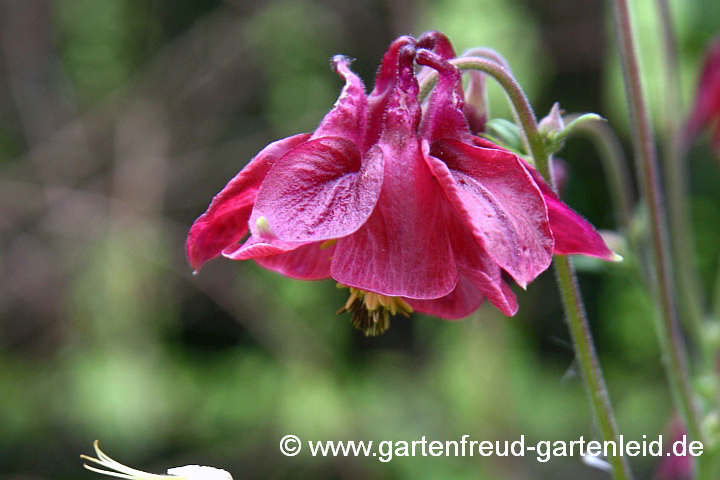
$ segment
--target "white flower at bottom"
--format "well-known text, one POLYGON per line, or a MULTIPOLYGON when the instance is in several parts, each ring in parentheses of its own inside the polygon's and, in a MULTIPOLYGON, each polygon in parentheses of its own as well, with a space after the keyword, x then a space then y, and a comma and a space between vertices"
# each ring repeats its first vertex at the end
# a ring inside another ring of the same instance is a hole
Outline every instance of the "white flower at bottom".
POLYGON ((98 458, 95 458, 84 455, 79 456, 83 459, 101 466, 106 469, 98 468, 84 463, 85 468, 92 471, 106 475, 132 480, 234 480, 228 471, 208 466, 188 465, 168 469, 168 475, 147 473, 124 465, 112 459, 100 450, 98 441, 97 440, 92 443, 98 458))

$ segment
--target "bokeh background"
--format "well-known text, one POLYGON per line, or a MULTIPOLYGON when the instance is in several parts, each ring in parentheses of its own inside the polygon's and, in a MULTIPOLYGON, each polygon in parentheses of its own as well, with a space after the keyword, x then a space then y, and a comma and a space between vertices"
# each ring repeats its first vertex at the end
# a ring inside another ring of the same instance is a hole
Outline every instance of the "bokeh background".
MULTIPOLYGON (((312 458, 307 449, 292 459, 279 454, 278 439, 289 433, 306 440, 458 440, 464 433, 477 440, 572 440, 595 432, 573 357, 552 270, 519 294, 520 312, 508 319, 487 304, 466 321, 449 322, 418 315, 395 319, 388 334, 367 340, 335 311, 347 298, 331 281, 303 283, 266 272, 252 262, 212 261, 194 277, 184 255, 184 238, 193 220, 205 210, 212 196, 268 142, 314 128, 334 102, 343 84, 328 66, 331 56, 340 52, 354 58, 353 68, 371 89, 375 70, 388 44, 398 35, 436 29, 447 32, 458 50, 485 45, 505 54, 540 117, 557 101, 569 112, 596 112, 609 119, 626 147, 630 144, 627 114, 607 2, 596 0, 109 0, 1 0, 0 5, 0 478, 25 479, 99 478, 81 468, 80 453, 92 453, 91 442, 99 438, 106 453, 127 464, 158 473, 172 466, 196 463, 229 469, 236 479, 421 479, 508 478, 519 479, 608 478, 576 457, 539 463, 533 458, 397 458, 385 464, 374 458, 312 458)), ((580 283, 622 434, 636 441, 667 433, 673 414, 655 339, 650 298, 630 266, 589 266, 580 272, 580 283)), ((695 258, 706 300, 713 298, 720 242, 720 175, 705 135, 692 145, 690 164, 695 258)), ((680 58, 683 110, 676 112, 679 122, 687 114, 705 45, 720 29, 720 1, 671 1, 680 58)), ((571 169, 565 200, 601 229, 615 228, 603 170, 590 141, 573 138, 561 154, 571 169)), ((663 126, 665 79, 655 1, 633 1, 655 124, 663 126)), ((652 478, 658 459, 638 457, 631 461, 638 478, 652 478)), ((500 90, 492 86, 492 116, 509 116, 500 90)))

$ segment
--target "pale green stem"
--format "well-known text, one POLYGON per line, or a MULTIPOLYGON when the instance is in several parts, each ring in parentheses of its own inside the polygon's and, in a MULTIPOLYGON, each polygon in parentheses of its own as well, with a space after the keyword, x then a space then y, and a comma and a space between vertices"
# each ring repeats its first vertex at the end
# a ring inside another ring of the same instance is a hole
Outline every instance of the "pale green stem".
MULTIPOLYGON (((596 421, 603 435, 603 441, 613 441, 618 444, 619 437, 618 430, 602 372, 595 350, 581 295, 570 256, 554 255, 554 267, 568 321, 570 331, 578 362, 585 380, 585 385, 596 421)), ((629 480, 633 478, 630 468, 625 457, 613 456, 608 459, 613 469, 613 475, 616 480, 624 479, 629 480)))
POLYGON ((475 57, 486 58, 495 62, 500 65, 509 72, 512 72, 509 64, 507 61, 500 53, 493 49, 485 47, 476 47, 465 51, 460 57, 475 57))
POLYGON ((702 335, 702 327, 705 302, 697 273, 693 267, 692 260, 694 249, 693 233, 691 223, 691 212, 689 204, 687 169, 687 149, 683 139, 681 119, 683 115, 676 44, 668 0, 657 0, 664 47, 666 84, 664 93, 665 105, 665 140, 663 147, 665 153, 663 165, 667 196, 668 217, 672 256, 678 284, 678 306, 693 343, 705 365, 712 364, 712 359, 708 358, 702 335))
POLYGON ((651 234, 656 296, 660 301, 661 313, 656 322, 659 341, 663 354, 663 361, 675 404, 683 416, 690 436, 695 440, 704 440, 697 413, 694 407, 692 391, 690 387, 686 351, 675 313, 675 294, 672 278, 666 227, 664 220, 662 192, 658 176, 654 142, 650 126, 649 117, 641 81, 640 67, 637 60, 627 0, 613 0, 613 15, 622 61, 626 92, 629 101, 635 160, 644 198, 650 212, 651 234))
MULTIPOLYGON (((566 256, 556 255, 554 259, 556 272, 572 340, 593 415, 603 437, 603 441, 619 442, 618 430, 602 373, 592 341, 592 337, 570 258, 566 256)), ((510 72, 494 61, 483 58, 462 57, 450 61, 461 70, 473 69, 483 71, 495 79, 505 90, 520 120, 538 170, 548 181, 552 182, 550 174, 550 160, 542 137, 537 130, 537 120, 524 92, 510 72)), ((608 459, 612 467, 614 478, 618 480, 632 480, 632 473, 624 457, 613 456, 608 459)), ((421 102, 429 93, 436 80, 436 74, 425 79, 420 89, 419 98, 421 102)))

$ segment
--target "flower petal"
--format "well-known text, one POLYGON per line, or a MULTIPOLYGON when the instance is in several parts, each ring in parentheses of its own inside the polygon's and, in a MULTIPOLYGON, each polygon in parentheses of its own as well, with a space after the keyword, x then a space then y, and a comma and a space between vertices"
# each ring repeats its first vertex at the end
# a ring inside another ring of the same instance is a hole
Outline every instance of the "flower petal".
POLYGON ((447 36, 441 32, 437 31, 428 31, 418 38, 417 43, 417 48, 429 50, 436 54, 442 59, 447 60, 455 58, 456 54, 453 45, 447 36))
POLYGON ((548 220, 548 215, 544 200, 538 187, 515 155, 504 150, 475 147, 455 140, 443 139, 434 142, 430 155, 426 157, 428 164, 457 212, 493 261, 510 274, 520 286, 524 287, 551 264, 554 243, 548 220))
POLYGON ((472 138, 472 144, 475 146, 485 148, 501 150, 505 150, 500 146, 484 138, 479 136, 473 135, 472 138))
POLYGON ((368 103, 363 83, 349 68, 350 59, 340 55, 333 57, 332 64, 335 70, 345 79, 346 83, 340 96, 331 110, 325 117, 314 133, 312 138, 331 136, 343 137, 360 146, 364 138, 367 124, 367 115, 368 103))
POLYGON ((356 231, 367 219, 374 209, 382 187, 383 177, 383 154, 379 147, 373 147, 362 161, 357 147, 349 140, 338 137, 323 137, 310 140, 292 150, 276 163, 266 177, 258 193, 250 220, 250 229, 255 236, 276 238, 284 241, 305 243, 343 237, 356 231))
POLYGON ((519 310, 515 295, 503 278, 500 266, 494 262, 468 229, 467 230, 458 218, 451 229, 451 239, 456 262, 459 274, 469 279, 482 295, 488 298, 494 306, 508 316, 513 316, 519 310))
POLYGON ((578 254, 586 255, 614 261, 620 258, 609 248, 590 222, 577 213, 561 200, 557 196, 545 182, 542 176, 531 166, 524 161, 524 165, 541 191, 547 206, 549 222, 555 242, 554 249, 555 254, 569 255, 578 254))
POLYGON ((405 299, 412 307, 415 312, 431 315, 450 320, 462 319, 473 313, 483 302, 485 298, 481 292, 476 288, 470 280, 462 275, 460 275, 456 287, 448 294, 442 297, 433 299, 415 299, 409 298, 405 299))
POLYGON ((417 139, 410 138, 406 144, 384 145, 385 155, 385 181, 376 209, 365 224, 355 233, 338 241, 331 268, 333 278, 342 284, 386 295, 423 299, 438 298, 446 295, 454 289, 457 281, 457 273, 446 226, 446 214, 443 206, 444 196, 422 158, 421 148, 417 139))
POLYGON ((689 139, 695 136, 704 128, 713 122, 713 119, 720 117, 720 39, 716 39, 708 49, 703 65, 703 69, 699 78, 695 94, 694 105, 685 126, 686 134, 689 139))
POLYGON ((415 39, 409 36, 401 36, 392 43, 385 54, 381 65, 377 70, 374 89, 368 97, 368 125, 364 146, 361 151, 376 143, 387 122, 386 113, 388 103, 393 96, 398 78, 398 69, 400 61, 404 60, 403 56, 406 49, 415 44, 415 39))
POLYGON ((470 138, 470 133, 464 112, 464 96, 461 79, 461 74, 459 70, 436 53, 425 50, 419 50, 416 57, 419 64, 425 65, 437 70, 438 74, 437 84, 430 100, 430 105, 427 112, 423 117, 423 124, 421 128, 422 137, 433 139, 448 138, 459 140, 466 140, 470 138))
POLYGON ((187 252, 190 263, 195 270, 199 270, 203 263, 219 255, 222 250, 243 238, 248 233, 248 220, 260 185, 273 164, 277 160, 290 150, 308 139, 311 134, 300 134, 277 141, 267 146, 240 172, 226 186, 213 200, 207 211, 194 222, 187 240, 187 252))
POLYGON ((315 280, 329 278, 330 272, 331 258, 334 252, 335 244, 325 248, 322 242, 306 243, 296 243, 284 242, 273 239, 267 240, 252 235, 243 245, 234 249, 228 248, 223 253, 226 257, 236 260, 254 259, 260 266, 292 278, 304 280, 315 280))

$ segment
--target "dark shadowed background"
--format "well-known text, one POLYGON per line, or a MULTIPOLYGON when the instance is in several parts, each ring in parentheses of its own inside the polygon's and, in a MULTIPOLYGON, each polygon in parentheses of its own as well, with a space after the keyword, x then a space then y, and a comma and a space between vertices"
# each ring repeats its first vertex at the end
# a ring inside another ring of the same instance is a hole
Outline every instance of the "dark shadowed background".
MULTIPOLYGON (((552 271, 546 272, 524 292, 517 289, 520 312, 509 319, 487 304, 466 321, 448 322, 420 315, 395 319, 388 334, 367 340, 335 311, 348 297, 330 281, 303 283, 265 271, 252 262, 212 261, 195 277, 185 259, 184 242, 188 229, 226 182, 270 141, 314 128, 336 100, 343 83, 330 69, 329 59, 338 52, 355 58, 352 67, 372 89, 374 71, 392 38, 436 28, 447 33, 459 52, 473 46, 490 46, 505 55, 541 118, 557 100, 567 112, 595 112, 607 118, 627 147, 630 134, 607 2, 596 0, 269 0, 0 0, 0 479, 98 479, 82 468, 79 453, 91 453, 91 442, 99 438, 104 451, 121 462, 160 474, 172 466, 196 463, 228 469, 237 480, 267 478, 376 479, 605 479, 607 474, 584 465, 578 457, 539 463, 533 458, 398 458, 383 464, 376 458, 312 458, 306 448, 293 458, 281 456, 277 442, 288 433, 307 440, 457 440, 466 433, 476 440, 571 440, 595 434, 583 389, 572 364, 573 356, 552 271)), ((673 414, 651 322, 652 307, 644 286, 627 266, 589 266, 579 274, 589 316, 622 432, 636 441, 666 433, 673 414)), ((707 299, 714 290, 720 242, 720 177, 705 135, 692 146, 690 167, 697 264, 707 299)), ((615 228, 603 170, 590 141, 577 138, 561 154, 571 169, 564 199, 601 229, 615 228)), ((680 57, 684 119, 688 109, 705 45, 720 28, 720 2, 671 1, 680 57)), ((664 109, 662 53, 654 1, 636 0, 636 20, 654 118, 662 126, 664 109)), ((631 461, 638 478, 651 478, 658 459, 637 457, 631 461)), ((491 115, 509 116, 499 88, 492 86, 491 115)))

